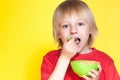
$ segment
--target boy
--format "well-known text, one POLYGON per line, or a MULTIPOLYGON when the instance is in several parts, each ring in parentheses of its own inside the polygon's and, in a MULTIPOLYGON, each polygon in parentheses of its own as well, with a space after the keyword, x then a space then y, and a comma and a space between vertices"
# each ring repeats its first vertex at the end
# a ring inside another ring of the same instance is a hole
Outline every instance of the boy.
POLYGON ((60 49, 50 51, 45 57, 44 55, 42 66, 41 68, 42 80, 120 80, 118 73, 114 65, 114 61, 107 55, 105 53, 98 50, 94 48, 92 48, 92 44, 94 40, 94 38, 97 32, 97 27, 93 16, 91 11, 87 5, 87 4, 82 1, 78 0, 66 0, 57 7, 54 14, 53 19, 53 32, 55 40, 58 42, 60 49), (77 77, 79 76, 75 74, 71 68, 71 67, 69 63, 73 60, 93 60, 99 62, 99 70, 93 70, 88 74, 91 76, 87 77, 89 76, 77 77))

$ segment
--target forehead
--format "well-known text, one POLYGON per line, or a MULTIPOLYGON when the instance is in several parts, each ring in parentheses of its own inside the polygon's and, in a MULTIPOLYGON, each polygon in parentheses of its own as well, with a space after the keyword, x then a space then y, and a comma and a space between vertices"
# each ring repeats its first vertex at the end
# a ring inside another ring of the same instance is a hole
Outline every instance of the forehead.
POLYGON ((82 20, 87 21, 87 17, 85 13, 86 12, 81 11, 79 12, 73 11, 71 12, 65 12, 61 15, 59 17, 59 23, 60 23, 65 20, 71 19, 82 20))

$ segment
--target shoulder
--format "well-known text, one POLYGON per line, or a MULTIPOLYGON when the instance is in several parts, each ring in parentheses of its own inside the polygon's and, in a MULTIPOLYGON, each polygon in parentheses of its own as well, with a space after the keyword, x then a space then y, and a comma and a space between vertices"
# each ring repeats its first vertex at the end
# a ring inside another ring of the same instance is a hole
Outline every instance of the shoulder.
POLYGON ((52 50, 46 53, 46 55, 44 55, 44 58, 52 58, 52 59, 54 58, 58 58, 61 52, 61 49, 57 49, 59 50, 52 50))
POLYGON ((107 62, 108 60, 109 63, 113 62, 113 59, 106 53, 100 50, 96 49, 95 50, 96 56, 103 61, 107 62))

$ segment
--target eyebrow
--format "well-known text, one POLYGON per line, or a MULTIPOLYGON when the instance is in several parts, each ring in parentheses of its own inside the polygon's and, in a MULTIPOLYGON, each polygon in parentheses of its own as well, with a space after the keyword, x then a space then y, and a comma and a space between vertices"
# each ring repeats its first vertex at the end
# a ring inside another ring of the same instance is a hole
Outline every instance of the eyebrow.
POLYGON ((59 23, 59 26, 63 26, 65 24, 66 25, 68 23, 64 22, 66 23, 59 23))
MULTIPOLYGON (((86 20, 80 19, 79 19, 75 22, 86 22, 86 20)), ((59 22, 60 24, 65 23, 69 23, 69 21, 61 21, 59 22)))

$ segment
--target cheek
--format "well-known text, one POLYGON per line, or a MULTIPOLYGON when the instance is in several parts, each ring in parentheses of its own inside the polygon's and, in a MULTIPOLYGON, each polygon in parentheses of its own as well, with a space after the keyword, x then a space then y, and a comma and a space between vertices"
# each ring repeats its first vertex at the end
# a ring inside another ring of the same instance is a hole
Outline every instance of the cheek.
POLYGON ((83 28, 78 28, 79 33, 84 34, 89 34, 90 32, 89 28, 86 26, 81 27, 83 28))
POLYGON ((67 40, 65 39, 69 36, 69 32, 68 31, 64 32, 65 31, 60 31, 60 33, 59 37, 63 42, 67 40))
POLYGON ((89 38, 89 34, 90 34, 89 30, 86 30, 85 34, 84 32, 85 36, 84 36, 87 40, 89 38))
POLYGON ((89 29, 85 29, 81 31, 81 38, 84 40, 82 41, 87 41, 89 37, 90 32, 89 29))
POLYGON ((81 34, 81 39, 82 37, 83 41, 87 41, 89 37, 89 35, 90 34, 86 33, 82 35, 81 34))

